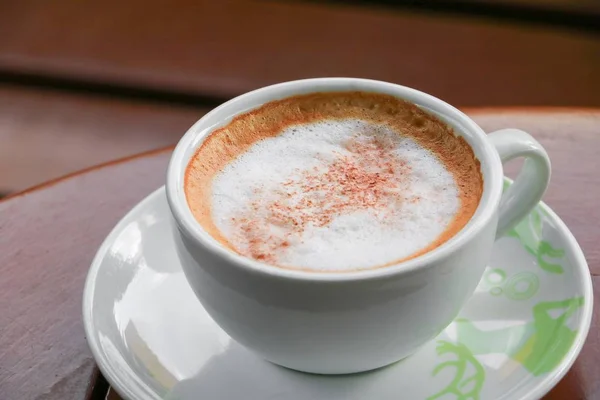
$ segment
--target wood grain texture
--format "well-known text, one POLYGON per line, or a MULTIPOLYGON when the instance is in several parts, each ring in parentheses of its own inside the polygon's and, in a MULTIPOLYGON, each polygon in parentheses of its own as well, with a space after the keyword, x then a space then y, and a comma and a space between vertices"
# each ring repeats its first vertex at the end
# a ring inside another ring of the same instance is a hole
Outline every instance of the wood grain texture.
POLYGON ((24 0, 16 2, 0 2, 0 72, 48 76, 65 79, 194 94, 224 99, 272 83, 301 78, 324 76, 353 76, 380 79, 418 88, 458 105, 567 105, 600 106, 600 40, 595 35, 472 18, 315 3, 235 0, 222 1, 198 0, 151 1, 135 0, 124 2, 113 0, 93 3, 64 0, 53 1, 51 7, 41 0, 24 0))
POLYGON ((93 95, 74 94, 52 90, 42 91, 0 84, 0 192, 9 192, 22 190, 30 186, 100 163, 176 143, 189 127, 207 111, 203 107, 173 107, 163 104, 130 101, 93 95))
MULTIPOLYGON (((47 184, 0 202, 0 344, 0 399, 84 399, 94 377, 95 367, 86 343, 81 318, 81 301, 83 282, 93 255, 105 236, 124 213, 163 182, 169 149, 102 166, 47 184)), ((600 274, 600 254, 595 247, 600 235, 597 229, 598 214, 596 203, 600 186, 595 153, 600 147, 600 111, 538 110, 501 110, 486 109, 468 111, 488 131, 504 127, 518 127, 528 130, 546 146, 554 163, 554 174, 550 189, 545 199, 569 225, 582 245, 593 274, 600 274)), ((598 314, 600 310, 600 276, 594 276, 595 308, 593 327, 583 351, 572 370, 546 398, 555 400, 600 399, 600 331, 598 327, 598 314)))
POLYGON ((84 399, 96 368, 85 339, 81 316, 81 297, 86 270, 102 240, 123 214, 146 195, 163 183, 169 151, 163 151, 116 164, 110 164, 8 199, 0 203, 0 314, 0 399, 84 399))

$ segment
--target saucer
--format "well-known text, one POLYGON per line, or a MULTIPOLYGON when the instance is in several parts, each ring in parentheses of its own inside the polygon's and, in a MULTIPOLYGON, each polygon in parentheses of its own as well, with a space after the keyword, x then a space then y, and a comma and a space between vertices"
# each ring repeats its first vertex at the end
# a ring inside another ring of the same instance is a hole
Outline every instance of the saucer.
POLYGON ((126 399, 287 400, 323 399, 331 400, 378 399, 538 399, 546 393, 565 375, 580 351, 590 327, 593 300, 590 274, 581 249, 564 223, 543 202, 519 225, 495 244, 491 261, 474 295, 453 323, 415 354, 390 366, 367 373, 339 376, 310 375, 279 367, 263 360, 238 344, 216 325, 203 308, 188 285, 174 249, 171 219, 163 187, 150 195, 125 216, 104 241, 93 261, 86 282, 83 300, 84 323, 89 345, 103 374, 113 387, 126 399))

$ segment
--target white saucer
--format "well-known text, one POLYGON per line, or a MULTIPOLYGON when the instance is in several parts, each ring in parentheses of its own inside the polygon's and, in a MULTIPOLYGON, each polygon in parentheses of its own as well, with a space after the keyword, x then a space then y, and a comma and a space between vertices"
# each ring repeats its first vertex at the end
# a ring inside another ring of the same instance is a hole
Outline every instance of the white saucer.
POLYGON ((170 217, 163 187, 146 198, 120 221, 101 246, 93 262, 86 282, 83 301, 84 322, 89 344, 101 371, 113 387, 126 399, 196 399, 209 400, 324 399, 333 400, 370 399, 537 399, 544 395, 563 377, 578 355, 589 329, 593 304, 591 280, 586 262, 578 244, 563 222, 543 203, 507 237, 501 239, 495 244, 492 262, 472 299, 448 328, 414 355, 391 366, 369 373, 341 376, 318 376, 287 370, 262 360, 229 338, 209 317, 187 284, 173 247, 170 217))

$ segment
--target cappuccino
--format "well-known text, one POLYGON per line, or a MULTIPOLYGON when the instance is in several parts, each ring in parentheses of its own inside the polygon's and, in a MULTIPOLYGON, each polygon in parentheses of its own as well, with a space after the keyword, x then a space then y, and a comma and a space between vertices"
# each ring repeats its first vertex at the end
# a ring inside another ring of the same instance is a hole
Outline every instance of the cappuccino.
POLYGON ((362 92, 336 92, 301 95, 272 102, 234 118, 231 122, 209 134, 190 161, 185 174, 185 194, 192 213, 205 230, 223 245, 242 255, 277 267, 322 272, 341 272, 389 266, 421 255, 438 247, 463 228, 475 212, 483 190, 483 181, 478 163, 469 145, 446 124, 413 104, 388 95, 362 92))

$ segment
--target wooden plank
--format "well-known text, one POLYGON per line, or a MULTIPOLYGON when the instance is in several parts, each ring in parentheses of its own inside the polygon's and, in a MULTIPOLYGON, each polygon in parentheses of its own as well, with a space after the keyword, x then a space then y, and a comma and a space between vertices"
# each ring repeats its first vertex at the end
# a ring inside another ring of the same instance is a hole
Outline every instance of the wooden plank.
POLYGON ((201 107, 174 107, 163 104, 135 101, 129 101, 91 95, 75 94, 49 90, 42 91, 4 85, 0 85, 0 192, 10 192, 20 190, 77 170, 111 160, 176 143, 189 127, 207 111, 201 107))
POLYGON ((113 0, 97 3, 56 0, 50 8, 41 0, 0 3, 0 70, 6 76, 13 74, 32 75, 201 95, 224 99, 267 84, 293 79, 321 76, 359 76, 395 82, 422 89, 457 105, 569 105, 600 106, 600 42, 595 35, 571 31, 494 22, 461 16, 445 16, 351 6, 294 2, 277 2, 182 0, 167 2, 135 0, 124 2, 113 0))
POLYGON ((86 398, 94 384, 97 369, 87 345, 82 324, 81 308, 82 290, 86 273, 96 249, 122 215, 151 191, 163 184, 166 164, 171 153, 167 150, 131 160, 133 168, 127 167, 128 162, 115 163, 63 180, 58 181, 0 202, 0 306, 0 399, 33 399, 57 400, 86 398))

